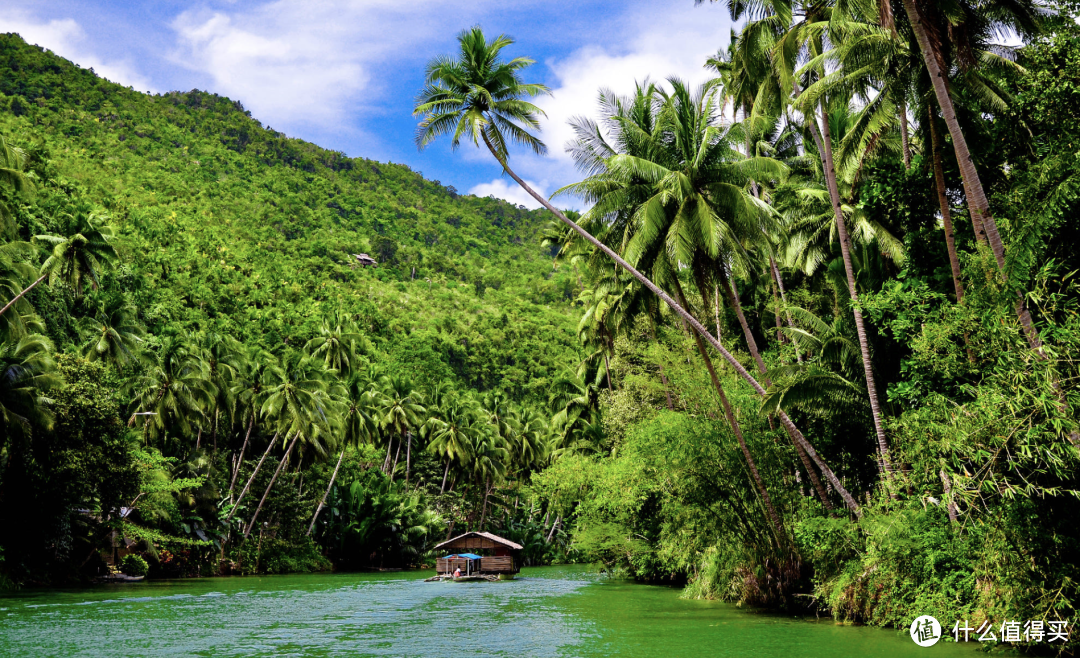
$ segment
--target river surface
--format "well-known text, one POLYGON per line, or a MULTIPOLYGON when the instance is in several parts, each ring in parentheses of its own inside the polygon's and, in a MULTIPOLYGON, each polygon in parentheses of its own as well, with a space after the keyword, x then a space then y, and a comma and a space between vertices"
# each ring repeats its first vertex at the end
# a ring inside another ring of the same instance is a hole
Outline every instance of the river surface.
POLYGON ((975 656, 970 647, 942 643, 927 649, 916 646, 904 631, 835 625, 830 619, 815 620, 752 612, 724 603, 681 599, 679 590, 610 579, 583 567, 526 568, 518 580, 498 583, 424 583, 433 572, 354 574, 349 573, 156 581, 73 590, 33 590, 0 597, 0 656, 258 656, 559 657, 623 656, 638 658, 747 657, 764 658, 842 658, 928 656, 975 656))

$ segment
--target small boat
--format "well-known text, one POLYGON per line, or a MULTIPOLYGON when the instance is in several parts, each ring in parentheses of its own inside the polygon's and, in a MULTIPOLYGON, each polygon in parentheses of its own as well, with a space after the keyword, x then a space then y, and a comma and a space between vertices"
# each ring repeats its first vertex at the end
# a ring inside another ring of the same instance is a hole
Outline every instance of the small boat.
POLYGON ((120 582, 124 583, 137 582, 144 580, 145 576, 131 576, 121 573, 112 573, 98 578, 98 582, 115 583, 120 582))

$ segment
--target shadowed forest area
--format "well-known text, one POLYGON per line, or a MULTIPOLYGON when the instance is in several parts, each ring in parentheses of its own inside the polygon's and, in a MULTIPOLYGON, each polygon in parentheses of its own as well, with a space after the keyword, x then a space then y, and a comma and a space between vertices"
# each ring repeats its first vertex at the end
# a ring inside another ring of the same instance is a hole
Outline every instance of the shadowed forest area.
POLYGON ((459 34, 460 51, 432 60, 416 102, 419 148, 441 139, 481 149, 547 208, 535 211, 459 193, 404 166, 345 157, 265 128, 234 101, 199 91, 149 96, 115 85, 13 35, 0 35, 0 215, 5 242, 0 251, 0 368, 0 586, 55 585, 92 578, 126 555, 139 555, 152 577, 431 565, 433 545, 463 530, 489 530, 523 545, 525 563, 592 562, 642 581, 683 584, 685 595, 830 615, 839 620, 906 627, 919 614, 945 620, 1076 620, 1080 578, 1078 372, 1080 312, 1080 31, 1074 4, 901 1, 879 3, 753 3, 728 6, 739 28, 704 66, 714 78, 704 85, 643 77, 627 96, 603 90, 583 103, 569 150, 581 177, 545 200, 516 176, 509 142, 544 153, 534 99, 548 90, 529 81, 532 62, 510 39, 473 28, 459 34), (572 196, 589 208, 582 214, 557 209, 572 196))

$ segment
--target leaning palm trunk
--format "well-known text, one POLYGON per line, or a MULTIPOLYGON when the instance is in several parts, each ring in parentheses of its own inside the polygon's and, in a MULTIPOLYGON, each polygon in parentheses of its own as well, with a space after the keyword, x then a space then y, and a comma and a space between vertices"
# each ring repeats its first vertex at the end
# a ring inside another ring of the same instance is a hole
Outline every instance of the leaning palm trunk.
MULTIPOLYGON (((706 328, 662 290, 601 241, 560 212, 544 197, 536 192, 512 171, 484 134, 484 142, 506 173, 529 194, 571 229, 615 262, 661 300, 679 317, 721 354, 724 358, 746 382, 752 386, 758 395, 764 396, 766 391, 726 348, 708 332, 706 328)), ((792 432, 814 462, 841 496, 850 510, 861 517, 861 510, 858 504, 827 465, 818 456, 812 446, 798 430, 784 411, 780 410, 777 414, 785 428, 792 432)))
POLYGON ((440 495, 444 494, 446 489, 446 484, 451 462, 451 459, 448 457, 447 459, 441 486, 440 491, 440 495))
POLYGON ((829 118, 823 102, 821 106, 822 123, 821 132, 817 130, 816 120, 810 119, 815 139, 822 155, 826 180, 835 218, 848 286, 861 352, 867 389, 879 452, 880 464, 887 478, 892 475, 892 467, 889 457, 888 445, 884 430, 864 321, 861 312, 851 256, 851 243, 841 205, 833 158, 829 118))
MULTIPOLYGON (((793 320, 790 311, 787 307, 786 294, 781 275, 774 258, 771 254, 769 258, 772 275, 777 285, 782 303, 784 307, 788 327, 794 328, 793 320)), ((802 363, 803 361, 798 345, 793 341, 792 343, 795 350, 796 358, 798 363, 802 363)))
POLYGON ((231 502, 235 485, 243 459, 248 442, 253 428, 255 417, 254 413, 252 413, 242 446, 237 459, 230 482, 229 493, 229 498, 231 502))
POLYGON ((776 536, 777 542, 781 545, 786 543, 783 525, 747 445, 739 424, 735 417, 729 401, 725 395, 703 341, 699 335, 695 334, 695 341, 717 394, 721 402, 725 416, 736 438, 745 459, 753 481, 758 491, 776 536))
MULTIPOLYGON (((766 373, 764 362, 742 309, 737 288, 733 280, 729 280, 724 287, 730 303, 735 310, 745 337, 748 347, 757 365, 763 381, 767 387, 772 385, 766 373)), ((808 474, 819 498, 827 509, 831 510, 833 506, 805 451, 789 430, 784 426, 794 445, 799 458, 808 474)))
POLYGON ((316 522, 317 518, 324 507, 326 501, 335 481, 344 456, 345 448, 343 447, 338 459, 327 489, 319 503, 313 517, 306 535, 310 536, 316 522))
POLYGON ((0 316, 2 316, 6 311, 46 278, 49 274, 44 274, 27 287, 7 303, 0 311, 0 316))
POLYGON ((256 466, 237 499, 224 524, 227 526, 239 508, 239 504, 243 499, 249 490, 262 465, 273 448, 280 433, 276 433, 260 460, 256 466))
POLYGON ((955 293, 958 304, 963 302, 964 291, 961 279, 961 271, 956 248, 951 214, 945 186, 945 182, 941 158, 941 141, 936 125, 936 121, 932 111, 929 112, 929 128, 931 135, 931 145, 936 188, 953 279, 955 293))
POLYGON ((284 467, 292 451, 300 437, 300 431, 296 432, 292 441, 289 445, 267 487, 262 497, 245 530, 244 535, 245 539, 249 536, 255 524, 257 518, 277 478, 284 467))

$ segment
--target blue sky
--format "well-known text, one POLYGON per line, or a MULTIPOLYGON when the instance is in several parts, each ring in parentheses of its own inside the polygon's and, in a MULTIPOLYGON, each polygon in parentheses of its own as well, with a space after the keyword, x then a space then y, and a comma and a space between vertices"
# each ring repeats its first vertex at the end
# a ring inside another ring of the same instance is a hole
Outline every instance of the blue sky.
MULTIPOLYGON (((538 102, 548 112, 541 135, 550 148, 547 157, 515 152, 511 165, 545 194, 579 178, 562 146, 571 136, 565 121, 576 115, 593 115, 599 87, 628 92, 637 78, 661 79, 674 75, 697 81, 705 80, 704 58, 727 43, 731 25, 723 4, 695 4, 694 0, 639 1, 577 0, 572 2, 471 0, 276 0, 268 2, 233 0, 131 2, 118 0, 6 0, 0 8, 0 32, 14 32, 116 82, 153 92, 199 88, 239 100, 265 125, 349 155, 403 163, 463 192, 497 196, 535 207, 485 153, 469 147, 452 154, 444 143, 419 153, 412 142, 416 121, 411 116, 412 101, 421 84, 424 65, 431 57, 453 51, 455 34, 477 23, 490 35, 505 33, 518 39, 506 52, 509 56, 528 55, 537 60, 525 78, 551 86, 554 94, 538 102)), ((570 198, 559 205, 577 206, 570 198)))

